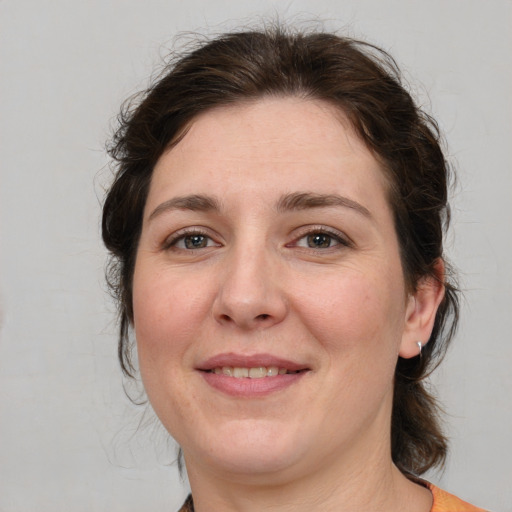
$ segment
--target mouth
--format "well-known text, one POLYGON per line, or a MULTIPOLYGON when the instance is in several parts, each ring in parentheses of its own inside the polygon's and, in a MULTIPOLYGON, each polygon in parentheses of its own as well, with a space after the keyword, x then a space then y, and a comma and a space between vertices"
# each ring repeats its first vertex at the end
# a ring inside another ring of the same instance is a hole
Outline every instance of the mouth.
POLYGON ((306 369, 292 371, 285 368, 280 368, 276 366, 241 367, 222 366, 224 367, 217 367, 208 371, 217 375, 223 375, 227 377, 238 378, 260 379, 261 378, 275 377, 279 375, 294 374, 306 371, 308 370, 306 369))
POLYGON ((219 355, 209 359, 197 368, 209 385, 217 390, 229 395, 239 397, 256 397, 271 394, 289 387, 302 380, 303 376, 310 372, 311 368, 303 364, 266 354, 247 356, 230 353, 219 355))

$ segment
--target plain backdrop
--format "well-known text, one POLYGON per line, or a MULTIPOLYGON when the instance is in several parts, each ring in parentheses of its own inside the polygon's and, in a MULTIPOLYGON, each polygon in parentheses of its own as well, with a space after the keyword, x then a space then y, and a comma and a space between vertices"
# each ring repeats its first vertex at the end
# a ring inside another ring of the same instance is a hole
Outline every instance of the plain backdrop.
POLYGON ((115 310, 103 281, 105 254, 99 238, 99 215, 104 186, 110 179, 104 147, 121 101, 144 86, 177 34, 187 30, 211 34, 252 23, 259 17, 287 20, 323 20, 326 27, 369 40, 390 51, 402 66, 413 93, 438 120, 447 137, 449 155, 458 171, 459 183, 453 194, 454 223, 446 250, 459 269, 465 296, 461 328, 447 359, 432 380, 448 413, 447 424, 452 449, 445 472, 429 475, 434 482, 467 499, 497 512, 512 512, 512 258, 511 90, 512 8, 511 0, 383 0, 224 1, 190 0, 87 0, 4 0, 0 2, 0 156, 1 258, 0 273, 0 512, 119 511, 172 511, 178 508, 187 491, 174 466, 175 448, 145 405, 135 406, 126 398, 116 358, 115 310))

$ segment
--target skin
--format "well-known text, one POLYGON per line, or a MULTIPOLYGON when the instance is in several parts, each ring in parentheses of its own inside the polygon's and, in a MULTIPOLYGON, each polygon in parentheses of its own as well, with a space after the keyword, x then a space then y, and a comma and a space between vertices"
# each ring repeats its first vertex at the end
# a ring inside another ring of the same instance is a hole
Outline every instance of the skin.
POLYGON ((390 207, 386 196, 387 184, 379 164, 340 112, 325 103, 294 98, 275 98, 212 110, 197 117, 182 140, 160 158, 155 168, 145 210, 133 281, 134 323, 143 382, 152 405, 163 424, 182 447, 197 511, 306 510, 394 511, 428 512, 432 497, 427 490, 407 480, 392 464, 390 452, 390 424, 394 371, 398 356, 411 357, 418 354, 417 340, 428 340, 443 291, 438 283, 426 279, 412 296, 406 289, 390 207), (249 356, 264 353, 296 362, 308 369, 302 377, 284 389, 258 397, 233 397, 210 386, 198 368, 208 359, 224 352, 249 356), (293 208, 282 199, 298 193, 337 196, 350 200, 337 204, 325 199, 293 208), (205 208, 205 202, 174 200, 192 195, 208 196, 216 208, 205 208))

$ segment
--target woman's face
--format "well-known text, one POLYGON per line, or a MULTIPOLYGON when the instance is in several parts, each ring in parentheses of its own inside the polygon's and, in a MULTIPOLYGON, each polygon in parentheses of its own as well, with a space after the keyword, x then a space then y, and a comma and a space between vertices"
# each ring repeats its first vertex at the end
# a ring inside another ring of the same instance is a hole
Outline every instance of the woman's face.
POLYGON ((408 325, 415 298, 407 297, 391 211, 386 198, 386 182, 378 163, 338 111, 324 103, 283 97, 213 110, 196 118, 185 137, 157 162, 147 200, 133 281, 134 321, 142 378, 150 400, 161 421, 183 448, 187 465, 245 475, 297 474, 344 460, 387 452, 395 365, 402 346, 414 344, 408 325))

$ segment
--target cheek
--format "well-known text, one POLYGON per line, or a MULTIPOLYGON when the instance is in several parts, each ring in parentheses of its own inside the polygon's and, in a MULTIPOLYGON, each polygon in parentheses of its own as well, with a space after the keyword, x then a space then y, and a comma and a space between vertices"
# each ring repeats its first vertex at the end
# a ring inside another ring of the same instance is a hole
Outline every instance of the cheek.
POLYGON ((183 368, 191 368, 194 343, 199 337, 202 321, 209 310, 206 283, 190 283, 186 280, 171 277, 164 273, 141 267, 135 271, 133 290, 134 324, 140 372, 147 395, 157 415, 168 430, 180 441, 181 425, 190 423, 186 420, 198 402, 194 388, 189 385, 189 374, 183 368))
POLYGON ((353 354, 355 358, 360 358, 362 354, 368 355, 366 362, 389 355, 390 359, 395 361, 404 325, 405 311, 405 295, 400 279, 382 279, 381 275, 369 272, 345 271, 341 277, 323 280, 323 286, 305 286, 296 291, 296 297, 303 297, 297 301, 300 314, 308 329, 319 340, 330 355, 345 358, 353 354))
POLYGON ((134 277, 133 299, 134 311, 134 325, 137 342, 139 360, 143 379, 146 368, 167 367, 177 366, 185 355, 192 339, 197 336, 197 330, 201 324, 201 320, 209 310, 208 303, 209 297, 206 282, 190 282, 186 279, 174 278, 160 272, 147 272, 143 269, 136 269, 134 277))

